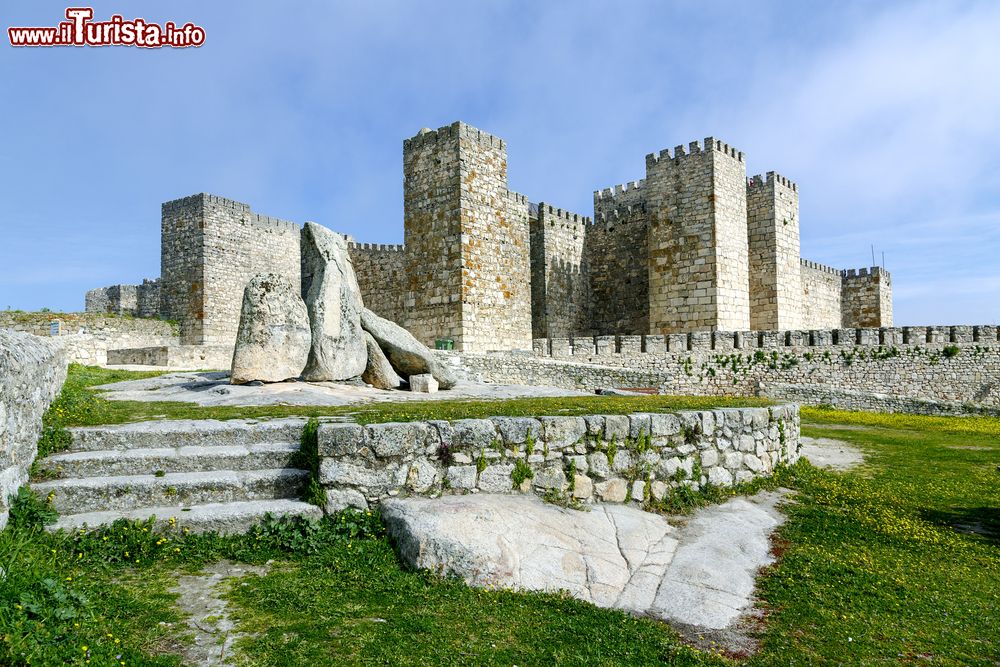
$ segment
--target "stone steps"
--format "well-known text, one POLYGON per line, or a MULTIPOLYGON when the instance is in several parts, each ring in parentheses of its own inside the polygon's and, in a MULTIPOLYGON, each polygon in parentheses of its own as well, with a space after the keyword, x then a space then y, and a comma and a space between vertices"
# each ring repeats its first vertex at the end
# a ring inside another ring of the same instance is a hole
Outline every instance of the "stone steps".
POLYGON ((153 475, 159 472, 196 472, 210 470, 261 470, 291 467, 300 445, 280 442, 242 445, 189 445, 177 447, 112 450, 74 451, 51 455, 38 463, 43 478, 103 477, 137 475, 153 475))
POLYGON ((299 443, 306 420, 295 418, 286 418, 260 421, 252 420, 167 420, 92 427, 77 427, 69 429, 72 437, 71 451, 92 451, 174 447, 190 445, 243 445, 279 442, 299 443))
POLYGON ((187 528, 192 534, 213 531, 223 534, 240 534, 263 519, 266 514, 277 516, 300 516, 319 519, 323 511, 317 506, 290 499, 276 499, 225 503, 211 503, 184 508, 172 507, 156 507, 140 508, 127 511, 106 511, 90 512, 61 516, 56 523, 47 528, 51 530, 75 530, 109 524, 120 518, 143 521, 155 516, 154 530, 162 530, 170 526, 170 519, 174 519, 176 528, 187 528))
POLYGON ((227 533, 240 533, 268 514, 320 517, 321 509, 299 501, 309 479, 309 471, 294 467, 305 419, 290 418, 270 420, 167 420, 71 429, 71 448, 38 461, 39 478, 30 485, 41 498, 49 498, 61 517, 50 529, 92 527, 108 524, 120 518, 144 520, 155 515, 157 528, 167 526, 171 517, 193 532, 216 531, 227 533))
POLYGON ((161 476, 151 475, 134 475, 62 479, 32 484, 32 488, 42 497, 51 497, 52 506, 61 514, 117 510, 130 510, 145 507, 167 506, 180 508, 200 504, 268 499, 299 498, 309 477, 309 471, 288 468, 242 471, 220 470, 168 473, 161 476))

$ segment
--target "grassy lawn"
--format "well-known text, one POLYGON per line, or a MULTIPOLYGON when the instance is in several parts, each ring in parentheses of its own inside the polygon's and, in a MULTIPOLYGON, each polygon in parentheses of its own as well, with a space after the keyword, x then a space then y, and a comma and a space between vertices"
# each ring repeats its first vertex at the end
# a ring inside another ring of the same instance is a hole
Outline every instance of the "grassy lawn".
MULTIPOLYGON (((223 558, 259 565, 273 559, 271 572, 232 582, 226 595, 241 631, 255 633, 237 644, 242 665, 400 664, 791 665, 1000 665, 1000 421, 993 419, 871 415, 803 408, 804 433, 845 440, 867 452, 865 466, 842 474, 815 469, 804 462, 780 471, 771 484, 793 488, 796 501, 785 508, 790 518, 777 535, 778 563, 759 580, 759 594, 766 612, 757 655, 737 661, 686 646, 670 627, 553 595, 473 590, 459 583, 401 569, 376 515, 346 514, 321 523, 269 522, 240 537, 152 535, 141 525, 120 524, 95 533, 48 535, 37 528, 46 508, 26 496, 16 503, 11 526, 0 537, 0 664, 181 664, 176 652, 187 637, 169 589, 176 576, 223 558)), ((111 410, 91 395, 79 409, 111 410)), ((72 399, 58 403, 76 413, 72 399)), ((83 383, 68 392, 87 394, 83 383)))
POLYGON ((181 402, 108 401, 92 387, 115 382, 153 377, 164 373, 115 370, 72 364, 63 391, 44 417, 45 430, 39 448, 41 456, 66 447, 70 442, 65 427, 123 423, 155 419, 206 419, 271 418, 295 416, 349 416, 362 423, 440 419, 450 420, 504 415, 511 416, 618 414, 710 409, 720 407, 742 407, 765 406, 773 403, 764 399, 690 396, 590 396, 531 398, 499 400, 439 400, 374 403, 361 406, 292 406, 282 405, 241 407, 233 406, 209 407, 181 402))

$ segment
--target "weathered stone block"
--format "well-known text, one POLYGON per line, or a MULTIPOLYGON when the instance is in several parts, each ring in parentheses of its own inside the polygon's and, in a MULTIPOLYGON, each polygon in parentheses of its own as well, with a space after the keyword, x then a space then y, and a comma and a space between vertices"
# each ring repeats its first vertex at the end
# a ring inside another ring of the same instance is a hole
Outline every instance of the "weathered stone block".
POLYGON ((438 381, 430 374, 415 374, 408 377, 409 387, 411 392, 422 393, 434 393, 438 391, 439 387, 438 381))

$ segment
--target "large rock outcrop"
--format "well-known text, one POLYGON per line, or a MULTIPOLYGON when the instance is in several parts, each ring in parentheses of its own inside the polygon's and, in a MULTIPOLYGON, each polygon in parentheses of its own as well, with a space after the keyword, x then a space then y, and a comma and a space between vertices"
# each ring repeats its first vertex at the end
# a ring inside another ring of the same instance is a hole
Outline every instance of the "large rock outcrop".
POLYGON ((254 381, 276 382, 299 377, 307 361, 311 344, 310 326, 306 307, 300 295, 300 288, 280 274, 269 273, 256 275, 245 287, 240 320, 232 363, 230 383, 243 384, 254 381))
POLYGON ((783 518, 774 508, 779 494, 762 494, 753 498, 735 498, 722 505, 698 510, 681 529, 671 526, 663 516, 622 505, 595 505, 588 512, 561 508, 531 496, 477 494, 448 496, 437 499, 397 498, 382 501, 382 514, 402 559, 408 566, 459 577, 472 586, 551 591, 563 590, 584 601, 684 624, 719 630, 732 624, 750 605, 757 569, 772 562, 769 535, 783 518))
POLYGON ((361 312, 361 325, 375 340, 387 356, 393 367, 400 375, 407 378, 412 375, 431 374, 438 383, 441 389, 449 389, 456 384, 457 379, 453 371, 437 359, 429 348, 416 339, 410 332, 397 324, 381 317, 366 308, 361 312))
POLYGON ((404 382, 395 371, 376 341, 368 332, 364 331, 368 357, 366 369, 362 375, 362 380, 376 388, 389 390, 398 388, 404 382))
POLYGON ((367 367, 368 353, 361 326, 362 297, 348 252, 346 238, 315 223, 308 222, 303 226, 301 247, 302 259, 302 292, 307 308, 312 334, 312 343, 308 359, 302 375, 306 381, 329 381, 344 380, 361 376, 367 367))

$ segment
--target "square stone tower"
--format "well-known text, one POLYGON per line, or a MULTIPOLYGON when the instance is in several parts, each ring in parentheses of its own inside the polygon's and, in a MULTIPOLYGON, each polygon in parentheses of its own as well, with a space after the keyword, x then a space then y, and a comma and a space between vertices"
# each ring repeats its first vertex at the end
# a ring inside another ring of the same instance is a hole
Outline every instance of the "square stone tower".
POLYGON ((404 230, 406 289, 404 299, 405 325, 420 341, 432 346, 437 338, 452 338, 457 349, 473 352, 506 349, 531 349, 531 304, 528 202, 525 196, 508 191, 506 144, 499 138, 458 121, 435 131, 425 130, 404 142, 404 230))
POLYGON ((752 330, 793 330, 802 328, 802 306, 803 292, 800 263, 799 203, 796 183, 769 171, 765 177, 755 176, 747 181, 747 214, 749 242, 750 324, 752 330))
POLYGON ((179 322, 181 344, 231 346, 235 344, 244 288, 256 273, 272 272, 282 274, 297 284, 300 273, 300 227, 292 222, 254 213, 247 204, 205 193, 163 203, 161 218, 161 256, 160 311, 162 316, 179 322))
POLYGON ((724 143, 709 136, 702 146, 692 141, 686 154, 684 146, 677 146, 672 157, 667 149, 646 157, 646 211, 649 221, 649 328, 653 334, 713 330, 748 330, 750 326, 746 181, 744 154, 724 143))

